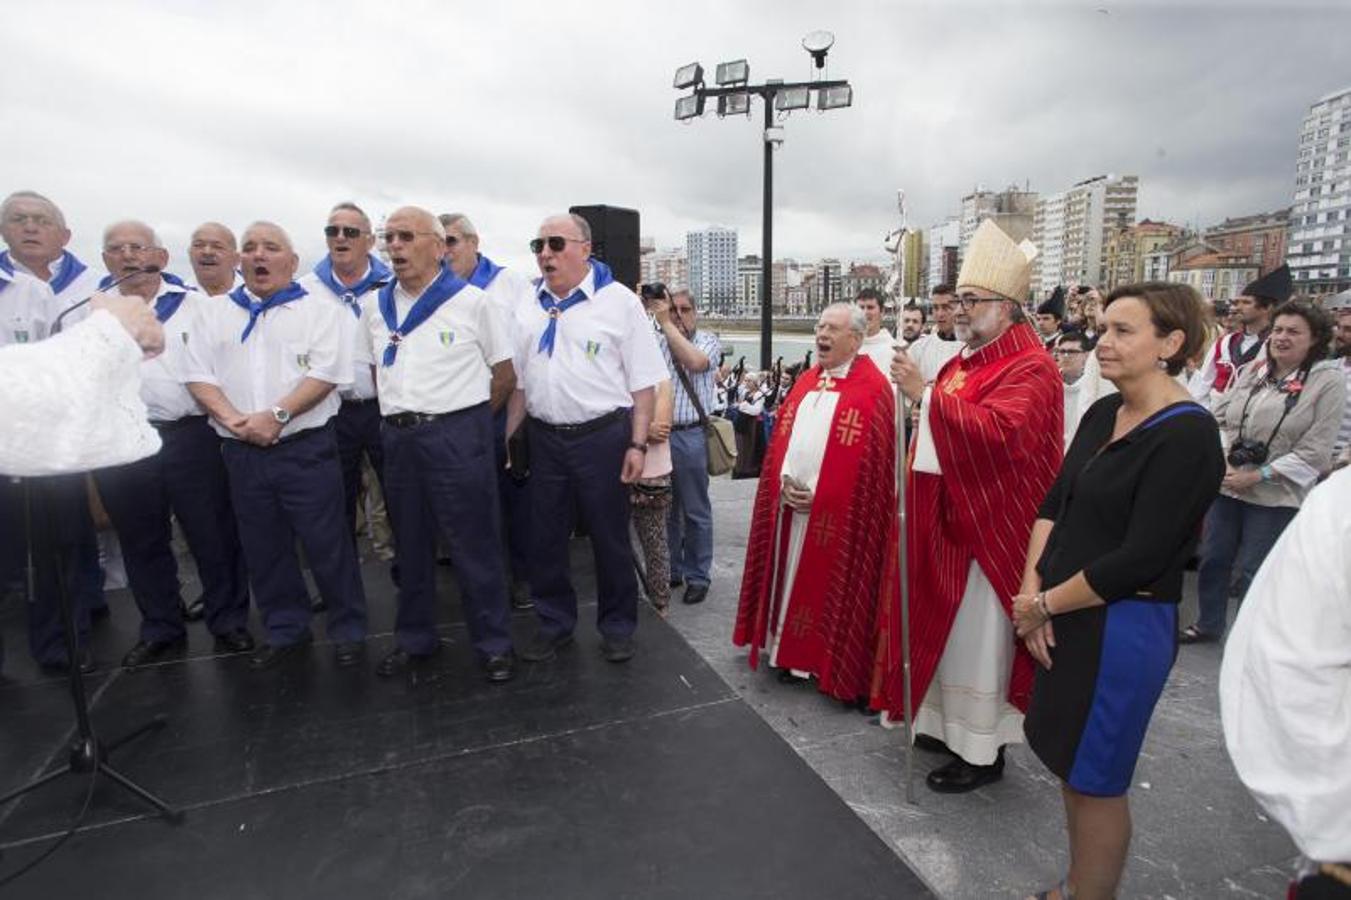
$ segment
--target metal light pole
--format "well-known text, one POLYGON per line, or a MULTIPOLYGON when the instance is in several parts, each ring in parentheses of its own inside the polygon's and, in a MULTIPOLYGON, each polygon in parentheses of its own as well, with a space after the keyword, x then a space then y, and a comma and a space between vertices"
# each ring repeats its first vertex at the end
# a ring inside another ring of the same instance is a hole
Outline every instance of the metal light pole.
MULTIPOLYGON (((760 84, 749 84, 749 64, 743 60, 718 64, 714 88, 703 84, 703 67, 696 62, 682 67, 675 74, 674 87, 679 90, 692 88, 693 92, 676 99, 675 120, 686 121, 702 115, 708 98, 716 98, 718 116, 750 115, 750 98, 757 95, 764 104, 761 287, 761 369, 772 367, 772 332, 773 328, 772 287, 773 250, 772 239, 773 151, 783 140, 782 128, 775 125, 774 114, 809 108, 812 104, 811 93, 816 92, 818 111, 849 107, 852 103, 852 87, 847 80, 817 80, 786 83, 772 78, 760 84)), ((817 72, 824 70, 825 58, 835 38, 828 32, 816 31, 806 36, 801 44, 812 57, 817 72)))

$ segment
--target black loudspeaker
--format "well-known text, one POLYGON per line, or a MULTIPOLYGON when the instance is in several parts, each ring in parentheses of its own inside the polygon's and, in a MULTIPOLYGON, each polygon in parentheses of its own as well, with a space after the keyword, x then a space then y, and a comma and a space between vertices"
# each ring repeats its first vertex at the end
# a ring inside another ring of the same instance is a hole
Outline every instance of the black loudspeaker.
POLYGON ((611 268, 616 280, 630 289, 636 289, 641 277, 639 241, 639 215, 636 210, 604 205, 571 206, 569 212, 583 217, 592 229, 592 254, 611 268))

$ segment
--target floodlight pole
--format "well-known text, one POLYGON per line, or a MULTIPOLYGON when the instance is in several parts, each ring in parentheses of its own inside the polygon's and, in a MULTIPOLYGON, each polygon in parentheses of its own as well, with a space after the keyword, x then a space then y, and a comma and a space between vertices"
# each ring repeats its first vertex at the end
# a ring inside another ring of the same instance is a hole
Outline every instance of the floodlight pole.
POLYGON ((774 126, 774 113, 777 95, 790 90, 805 89, 816 91, 849 86, 848 80, 822 80, 799 82, 768 82, 756 85, 745 84, 711 87, 702 84, 695 85, 695 93, 707 99, 736 94, 747 94, 759 96, 764 106, 763 155, 762 263, 761 270, 761 327, 760 344, 761 370, 769 370, 773 363, 772 340, 773 318, 771 286, 772 282, 772 235, 773 153, 775 141, 771 139, 771 130, 774 126))

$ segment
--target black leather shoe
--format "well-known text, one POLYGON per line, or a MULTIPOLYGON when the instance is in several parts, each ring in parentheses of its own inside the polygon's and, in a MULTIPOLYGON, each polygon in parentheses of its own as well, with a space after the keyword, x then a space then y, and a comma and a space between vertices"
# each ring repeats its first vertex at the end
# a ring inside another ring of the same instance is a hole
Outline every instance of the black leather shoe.
POLYGON ((215 642, 217 648, 229 653, 242 653, 252 651, 255 647, 255 642, 248 630, 238 629, 216 637, 215 642))
POLYGON ((351 667, 357 665, 364 655, 365 646, 364 642, 349 641, 337 643, 334 648, 334 659, 337 666, 343 668, 351 667))
POLYGON ((487 681, 496 684, 504 683, 512 679, 515 674, 515 654, 510 651, 506 653, 492 656, 485 660, 483 667, 487 681))
POLYGON ((616 637, 604 636, 601 642, 601 651, 606 661, 614 663, 621 663, 630 660, 634 655, 634 644, 632 638, 626 637, 616 637))
POLYGON ((540 662, 552 660, 556 657, 557 651, 571 644, 573 640, 571 633, 552 635, 542 631, 537 631, 524 648, 519 651, 519 655, 522 659, 533 662, 540 662))
POLYGON ((709 589, 709 585, 703 584, 695 584, 691 583, 686 589, 682 597, 682 602, 688 605, 693 605, 703 602, 707 597, 709 589))
POLYGON ((1200 630, 1196 625, 1191 625, 1179 632, 1178 637, 1178 643, 1188 645, 1192 644, 1211 643, 1218 641, 1221 637, 1200 630))
MULTIPOLYGON (((91 674, 97 670, 97 664, 89 648, 85 647, 78 652, 77 661, 79 671, 83 674, 91 674)), ((51 663, 42 663, 41 668, 46 672, 65 674, 69 672, 69 666, 66 661, 51 663)))
POLYGON ((669 581, 669 586, 672 590, 678 588, 684 585, 684 581, 683 578, 677 577, 672 577, 669 581))
POLYGON ((926 778, 926 782, 929 788, 939 793, 965 793, 1002 779, 1004 764, 1002 747, 994 764, 981 766, 972 765, 957 757, 947 764, 930 772, 926 778))
POLYGON ((310 598, 310 608, 312 613, 318 613, 325 612, 328 608, 326 600, 321 596, 315 596, 310 598))
POLYGON ((412 668, 435 656, 439 652, 439 648, 431 654, 419 655, 412 654, 402 649, 397 649, 386 655, 376 667, 376 674, 382 677, 388 677, 407 672, 412 668))
POLYGON ((186 604, 183 608, 183 617, 185 621, 190 622, 202 621, 205 617, 205 606, 204 599, 199 596, 191 604, 186 604))
POLYGON ((809 683, 809 677, 799 676, 790 669, 783 668, 778 670, 777 675, 777 680, 781 683, 791 685, 796 685, 809 683))
POLYGON ((186 645, 186 638, 180 638, 172 641, 139 641, 123 658, 121 664, 124 669, 133 669, 153 661, 171 652, 183 650, 186 645))
POLYGON ((294 643, 282 646, 265 645, 253 655, 250 661, 250 667, 255 670, 263 670, 272 668, 280 664, 288 658, 302 653, 312 641, 312 636, 306 635, 294 643))
POLYGON ((514 582, 511 587, 511 605, 514 610, 529 610, 534 608, 534 602, 530 595, 529 587, 527 583, 523 582, 514 582))
POLYGON ((953 756, 957 755, 942 740, 925 734, 916 734, 914 741, 914 747, 927 752, 938 753, 953 756))

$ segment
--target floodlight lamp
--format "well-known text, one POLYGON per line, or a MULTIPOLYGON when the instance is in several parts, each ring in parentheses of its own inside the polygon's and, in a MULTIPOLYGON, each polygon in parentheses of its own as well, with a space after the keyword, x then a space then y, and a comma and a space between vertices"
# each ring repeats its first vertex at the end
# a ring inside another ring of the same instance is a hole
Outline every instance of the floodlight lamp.
POLYGON ((743 59, 717 64, 715 80, 718 85, 739 84, 746 83, 749 79, 749 68, 747 60, 743 59))
POLYGON ((749 114, 750 108, 750 94, 745 92, 731 93, 718 97, 718 116, 749 114))
POLYGON ((833 45, 835 39, 833 33, 823 30, 817 30, 811 32, 803 38, 802 45, 812 57, 818 70, 823 68, 827 54, 833 45))
POLYGON ((808 108, 810 104, 810 89, 806 87, 794 87, 777 92, 775 98, 775 108, 779 111, 788 111, 808 108))
POLYGON ((696 93, 678 98, 675 105, 674 118, 678 121, 683 121, 698 117, 704 113, 705 98, 702 94, 696 93))
POLYGON ((680 90, 694 86, 702 82, 703 76, 702 66, 698 62, 694 62, 677 69, 673 82, 673 88, 680 90))
POLYGON ((848 107, 852 105, 852 86, 844 85, 822 89, 818 89, 818 110, 823 111, 848 107))

